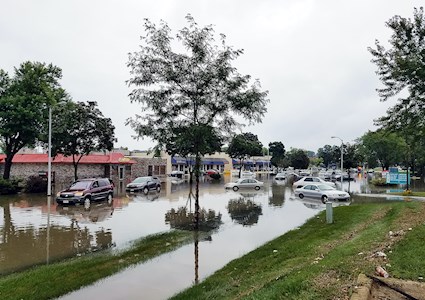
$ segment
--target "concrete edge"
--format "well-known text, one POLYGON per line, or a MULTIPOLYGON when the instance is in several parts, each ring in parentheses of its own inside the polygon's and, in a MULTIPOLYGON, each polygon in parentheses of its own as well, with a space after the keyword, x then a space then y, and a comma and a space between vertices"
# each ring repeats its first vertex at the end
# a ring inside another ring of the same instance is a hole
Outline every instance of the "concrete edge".
POLYGON ((350 299, 351 300, 368 300, 371 293, 372 283, 372 279, 368 278, 365 274, 359 274, 357 280, 356 284, 356 288, 353 293, 350 299))

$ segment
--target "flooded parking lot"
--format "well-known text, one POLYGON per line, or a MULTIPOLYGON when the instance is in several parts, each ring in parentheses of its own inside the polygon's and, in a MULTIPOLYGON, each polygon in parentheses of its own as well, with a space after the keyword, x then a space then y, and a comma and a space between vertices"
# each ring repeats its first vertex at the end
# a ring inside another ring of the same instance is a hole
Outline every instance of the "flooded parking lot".
MULTIPOLYGON (((220 182, 202 182, 200 190, 200 207, 214 216, 220 216, 221 223, 207 238, 124 271, 91 286, 63 297, 63 299, 80 299, 84 298, 117 299, 117 295, 123 299, 139 299, 142 294, 145 299, 164 299, 204 278, 230 261, 254 249, 272 239, 303 224, 307 220, 326 207, 320 201, 294 198, 292 188, 286 185, 277 183, 266 176, 258 179, 265 181, 265 187, 258 191, 250 190, 226 191, 223 186, 231 178, 226 178, 220 182)), ((81 206, 58 207, 53 198, 49 201, 46 196, 20 195, 9 197, 2 196, 0 203, 0 273, 5 274, 39 264, 46 264, 66 258, 106 249, 122 249, 128 246, 130 242, 148 235, 169 230, 175 226, 175 222, 170 218, 170 212, 179 210, 193 211, 193 201, 189 196, 189 187, 187 183, 167 181, 160 193, 128 195, 118 192, 111 207, 104 203, 95 204, 87 211, 81 206)), ((345 182, 343 188, 355 193, 384 192, 386 189, 376 189, 368 185, 366 180, 359 177, 357 181, 345 182)), ((354 196, 352 200, 360 202, 372 200, 354 196)), ((341 206, 351 203, 341 202, 341 206)))

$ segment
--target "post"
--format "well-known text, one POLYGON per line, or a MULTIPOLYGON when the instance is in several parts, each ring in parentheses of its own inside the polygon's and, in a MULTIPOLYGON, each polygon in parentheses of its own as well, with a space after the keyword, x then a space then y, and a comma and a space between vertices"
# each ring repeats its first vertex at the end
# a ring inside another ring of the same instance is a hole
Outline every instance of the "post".
POLYGON ((328 201, 326 203, 326 219, 328 224, 334 223, 333 222, 333 211, 332 202, 328 201))
POLYGON ((51 196, 51 190, 52 192, 51 183, 52 176, 51 173, 51 137, 52 131, 51 133, 52 127, 52 116, 51 107, 49 107, 49 112, 48 139, 48 175, 47 192, 47 196, 51 196))

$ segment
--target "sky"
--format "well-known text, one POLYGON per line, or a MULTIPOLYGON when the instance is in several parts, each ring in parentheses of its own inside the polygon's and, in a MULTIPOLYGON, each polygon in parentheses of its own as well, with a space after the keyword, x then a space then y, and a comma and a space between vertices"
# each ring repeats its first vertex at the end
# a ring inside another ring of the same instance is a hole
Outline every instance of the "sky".
POLYGON ((330 0, 226 0, 172 0, 166 1, 116 0, 61 0, 27 0, 9 1, 3 0, 0 9, 0 68, 13 75, 13 69, 25 61, 35 61, 54 64, 62 69, 63 77, 60 83, 75 101, 96 101, 104 116, 112 119, 117 139, 116 147, 127 147, 131 150, 147 150, 156 144, 149 139, 134 139, 135 132, 128 126, 124 126, 127 119, 140 113, 140 106, 129 101, 130 88, 126 84, 131 72, 127 66, 128 54, 140 50, 140 36, 144 35, 143 20, 147 18, 157 24, 162 20, 169 24, 173 34, 187 25, 185 17, 189 12, 200 26, 213 25, 216 34, 226 34, 226 43, 236 49, 244 49, 244 54, 233 63, 240 73, 260 80, 263 90, 269 90, 267 111, 262 123, 243 128, 243 132, 253 132, 264 146, 276 141, 282 142, 286 149, 297 148, 314 151, 325 145, 341 145, 341 140, 330 137, 337 136, 345 143, 352 143, 369 130, 376 130, 373 120, 385 115, 387 108, 397 103, 395 98, 387 102, 380 102, 376 91, 381 85, 367 48, 374 47, 376 38, 382 45, 387 45, 392 32, 384 24, 395 15, 412 18, 414 7, 424 6, 423 0, 362 0, 352 1, 330 0))

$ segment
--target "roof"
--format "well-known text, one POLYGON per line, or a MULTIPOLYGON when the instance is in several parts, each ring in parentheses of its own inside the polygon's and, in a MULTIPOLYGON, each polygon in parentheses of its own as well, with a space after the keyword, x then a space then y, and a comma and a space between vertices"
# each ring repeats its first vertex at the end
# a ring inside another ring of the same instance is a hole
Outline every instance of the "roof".
MULTIPOLYGON (((222 165, 227 164, 229 163, 227 159, 223 158, 213 158, 209 157, 207 158, 202 158, 201 160, 201 164, 206 165, 222 165)), ((195 163, 195 159, 193 158, 174 157, 173 156, 171 160, 172 164, 188 164, 192 165, 195 163)))
MULTIPOLYGON (((82 164, 132 164, 137 163, 120 153, 110 153, 108 154, 92 154, 83 156, 79 163, 82 164)), ((48 163, 48 154, 44 153, 38 154, 16 154, 13 158, 12 163, 48 163)), ((57 164, 72 164, 72 156, 66 157, 59 153, 56 157, 52 158, 52 163, 57 164)), ((4 163, 6 155, 0 153, 0 164, 4 163)))

